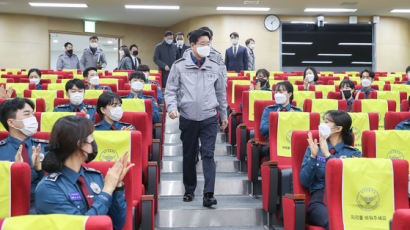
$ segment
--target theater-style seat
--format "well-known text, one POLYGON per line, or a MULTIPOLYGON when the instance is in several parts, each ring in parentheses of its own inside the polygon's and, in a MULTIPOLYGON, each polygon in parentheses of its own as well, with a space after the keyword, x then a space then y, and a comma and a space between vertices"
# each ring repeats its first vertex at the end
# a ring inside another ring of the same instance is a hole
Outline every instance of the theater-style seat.
POLYGON ((402 100, 401 103, 401 112, 406 112, 410 111, 409 107, 410 105, 410 99, 406 99, 408 100, 402 100))
POLYGON ((27 98, 43 98, 45 102, 45 111, 48 112, 52 112, 54 108, 54 99, 57 98, 64 98, 64 91, 62 90, 24 90, 24 97, 27 98))
MULTIPOLYGON (((45 112, 45 100, 42 98, 33 98, 30 100, 32 100, 35 106, 35 112, 45 112)), ((4 102, 7 99, 0 99, 0 104, 4 102)))
MULTIPOLYGON (((55 98, 54 101, 54 107, 61 105, 67 104, 70 103, 70 99, 66 98, 55 98)), ((97 105, 98 99, 96 98, 92 99, 85 99, 82 101, 86 104, 92 105, 95 106, 97 105)))
POLYGON ((347 109, 347 104, 346 100, 342 100, 324 99, 306 99, 303 104, 303 111, 306 112, 317 112, 323 114, 329 110, 341 110, 346 111, 347 109))
POLYGON ((363 153, 369 157, 374 158, 403 159, 410 160, 409 148, 410 132, 406 130, 380 130, 376 131, 364 131, 362 137, 363 153))
MULTIPOLYGON (((157 94, 152 90, 144 90, 143 89, 142 94, 146 96, 150 96, 155 98, 157 101, 157 94)), ((129 89, 127 90, 118 90, 117 93, 120 97, 124 97, 129 95, 131 91, 129 89)))
POLYGON ((358 158, 351 158, 349 159, 332 159, 327 162, 326 169, 326 184, 329 218, 329 225, 330 229, 388 229, 390 220, 393 216, 394 211, 398 209, 409 209, 408 192, 408 182, 409 166, 407 161, 396 159, 380 159, 358 158), (353 176, 356 179, 352 180, 353 176))
MULTIPOLYGON (((125 224, 122 230, 127 230, 138 229, 141 225, 141 229, 154 230, 154 197, 151 195, 147 195, 143 196, 141 184, 134 185, 141 181, 137 178, 141 178, 141 168, 135 166, 129 170, 123 181, 125 185, 125 198, 127 202, 127 215, 125 224), (134 219, 135 218, 135 223, 134 224, 134 219)), ((111 168, 114 164, 114 162, 103 162, 93 161, 87 164, 84 164, 85 167, 93 168, 99 171, 105 176, 109 168, 111 168)), ((134 137, 141 134, 134 132, 134 137)), ((138 138, 134 140, 138 141, 138 138)))
POLYGON ((395 129, 396 125, 403 121, 406 120, 410 119, 410 112, 387 112, 385 115, 385 128, 386 130, 395 129))
POLYGON ((248 91, 250 86, 249 85, 249 80, 236 80, 232 81, 228 81, 235 86, 233 90, 232 88, 232 92, 228 92, 228 89, 227 92, 227 99, 230 111, 231 111, 228 118, 228 139, 230 144, 234 147, 233 150, 237 145, 237 133, 236 135, 238 125, 239 125, 242 118, 242 107, 241 109, 242 101, 243 97, 242 96, 243 92, 248 91))
MULTIPOLYGON (((329 92, 327 96, 328 99, 331 99, 342 100, 342 96, 341 96, 340 92, 336 91, 338 92, 329 92)), ((358 100, 359 99, 365 99, 365 95, 364 93, 360 93, 358 100)), ((354 99, 356 96, 357 92, 354 93, 354 99)))
POLYGON ((391 91, 382 91, 376 92, 378 91, 374 91, 370 92, 370 97, 368 98, 375 99, 380 99, 391 100, 395 100, 396 104, 396 109, 395 111, 399 112, 400 110, 400 104, 402 100, 406 100, 407 98, 407 92, 391 91))
POLYGON ((354 100, 353 105, 353 112, 367 112, 367 113, 371 112, 378 113, 379 117, 379 129, 384 129, 384 121, 385 113, 389 112, 393 112, 396 111, 396 102, 393 100, 371 99, 367 99, 365 100, 354 100))
MULTIPOLYGON (((286 113, 271 113, 269 117, 269 134, 270 156, 270 160, 266 162, 261 166, 262 184, 263 207, 267 215, 267 218, 271 224, 278 214, 278 205, 280 202, 280 196, 291 192, 292 185, 291 180, 291 175, 295 173, 292 167, 293 149, 293 144, 294 138, 292 135, 293 132, 305 130, 317 130, 320 123, 320 113, 292 113, 288 112, 286 113), (289 125, 291 120, 295 121, 295 124, 289 125)), ((253 156, 252 161, 257 161, 252 163, 252 171, 253 179, 257 179, 256 174, 259 167, 259 162, 257 157, 253 156)))
POLYGON ((34 115, 36 118, 38 122, 38 131, 45 132, 51 132, 53 126, 56 121, 60 118, 66 116, 73 115, 85 117, 86 116, 85 113, 79 112, 78 113, 72 112, 42 112, 44 113, 35 112, 34 115))
POLYGON ((391 230, 405 230, 409 229, 410 223, 410 209, 399 209, 394 212, 392 221, 391 230))
POLYGON ((79 216, 75 215, 53 214, 48 215, 27 215, 23 216, 0 219, 0 229, 5 230, 12 229, 10 230, 19 229, 32 229, 34 225, 36 229, 60 229, 83 230, 112 230, 113 227, 111 218, 108 216, 79 216))
POLYGON ((31 171, 30 166, 26 163, 20 163, 4 161, 0 161, 0 218, 15 216, 25 215, 29 213, 30 203, 31 171))

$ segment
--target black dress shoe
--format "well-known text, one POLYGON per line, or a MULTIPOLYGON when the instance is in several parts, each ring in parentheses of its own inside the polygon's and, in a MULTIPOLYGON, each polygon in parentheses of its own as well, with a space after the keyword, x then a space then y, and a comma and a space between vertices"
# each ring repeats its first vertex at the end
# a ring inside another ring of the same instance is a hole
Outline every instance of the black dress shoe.
POLYGON ((186 202, 191 202, 194 198, 195 194, 194 196, 194 193, 189 192, 185 192, 184 196, 183 197, 183 201, 186 202))
POLYGON ((215 205, 217 204, 217 200, 214 198, 213 193, 205 193, 203 197, 203 206, 206 207, 212 207, 210 206, 215 205))

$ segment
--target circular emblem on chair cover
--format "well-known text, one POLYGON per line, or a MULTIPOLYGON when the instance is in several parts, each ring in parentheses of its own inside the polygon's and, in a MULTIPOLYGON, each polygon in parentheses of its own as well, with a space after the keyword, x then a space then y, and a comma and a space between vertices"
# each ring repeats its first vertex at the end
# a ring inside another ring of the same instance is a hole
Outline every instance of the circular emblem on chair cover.
POLYGON ((390 150, 387 155, 388 158, 391 159, 404 159, 403 153, 397 150, 393 149, 394 150, 390 150))
POLYGON ((112 149, 106 149, 102 151, 99 155, 99 160, 104 161, 114 161, 118 159, 119 157, 118 153, 116 153, 118 152, 112 149))
POLYGON ((360 209, 361 209, 364 211, 372 211, 376 209, 379 205, 380 201, 380 197, 378 191, 370 187, 365 187, 358 192, 356 199, 356 201, 360 209))

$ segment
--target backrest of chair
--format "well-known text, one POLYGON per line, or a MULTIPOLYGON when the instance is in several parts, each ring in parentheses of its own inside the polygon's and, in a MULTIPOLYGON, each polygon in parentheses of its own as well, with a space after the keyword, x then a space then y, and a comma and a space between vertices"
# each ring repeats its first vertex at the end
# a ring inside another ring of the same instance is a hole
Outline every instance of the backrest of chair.
POLYGON ((406 112, 410 111, 409 108, 409 100, 402 100, 401 103, 401 112, 406 112))
POLYGON ((396 125, 403 121, 406 120, 410 119, 410 112, 387 112, 385 115, 385 128, 386 130, 395 129, 396 125))
MULTIPOLYGON (((243 104, 242 98, 243 92, 247 92, 249 89, 249 84, 245 85, 241 85, 244 82, 242 81, 239 82, 243 82, 240 84, 236 84, 234 87, 234 96, 233 94, 231 109, 235 111, 236 112, 241 112, 240 105, 243 104)), ((233 83, 237 82, 239 81, 233 81, 235 82, 233 83)))
MULTIPOLYGON (((309 131, 294 131, 292 134, 291 142, 292 140, 291 149, 292 154, 291 158, 292 168, 293 190, 294 194, 305 194, 306 196, 305 204, 307 209, 311 196, 309 192, 308 188, 304 188, 301 184, 299 175, 300 173, 301 167, 305 154, 308 144, 307 139, 309 131)), ((311 130, 312 138, 317 140, 319 137, 319 132, 316 130, 311 130)))
MULTIPOLYGON (((126 221, 124 226, 123 229, 132 229, 132 223, 133 219, 132 214, 132 209, 133 201, 135 198, 133 194, 134 191, 136 187, 133 183, 137 178, 134 177, 142 177, 141 172, 141 170, 138 170, 134 165, 126 175, 123 180, 123 181, 125 185, 125 199, 127 203, 127 210, 126 221)), ((103 162, 93 161, 87 164, 84 164, 85 167, 93 168, 99 171, 105 176, 109 168, 113 166, 115 162, 103 162)))
POLYGON ((303 111, 306 112, 316 112, 323 113, 328 111, 329 110, 341 110, 346 111, 347 107, 347 104, 345 100, 336 100, 338 101, 331 99, 306 99, 303 104, 303 111))
POLYGON ((384 129, 384 121, 385 113, 390 112, 388 111, 394 112, 396 109, 396 102, 393 100, 371 99, 367 99, 365 100, 354 100, 353 103, 353 112, 367 112, 367 113, 371 112, 378 113, 379 117, 379 127, 380 129, 384 129))
POLYGON ((273 98, 273 93, 270 91, 252 90, 254 91, 243 91, 242 96, 242 119, 243 123, 247 124, 247 126, 252 127, 254 126, 255 116, 255 109, 254 104, 256 100, 265 100, 269 98, 270 102, 273 98))
POLYGON ((288 112, 271 112, 269 115, 269 133, 270 155, 270 160, 278 161, 279 164, 290 165, 291 163, 291 144, 292 132, 298 130, 298 131, 309 130, 317 130, 320 123, 320 113, 288 112), (286 124, 279 124, 279 119, 281 115, 290 120, 286 124), (284 143, 280 143, 282 140, 284 143), (304 120, 304 118, 307 119, 309 120, 304 120), (282 126, 286 129, 281 128, 282 126), (286 136, 286 141, 285 138, 285 134, 286 136))
POLYGON ((265 137, 260 133, 260 127, 262 115, 264 110, 267 106, 274 105, 276 101, 272 100, 256 100, 254 106, 255 113, 254 132, 254 136, 255 140, 261 141, 263 142, 267 141, 265 137))
POLYGON ((388 230, 389 222, 395 209, 405 208, 409 208, 408 199, 408 162, 403 160, 393 159, 394 160, 380 159, 358 158, 352 158, 350 159, 332 159, 327 162, 326 169, 326 185, 329 215, 329 221, 330 229, 364 229, 357 226, 369 224, 369 228, 374 229, 374 225, 383 226, 388 230), (356 180, 352 180, 351 176, 352 172, 360 176, 356 180), (374 178, 377 173, 377 179, 374 178), (392 186, 387 188, 383 186, 392 186), (359 216, 362 215, 362 220, 359 216))
POLYGON ((52 128, 54 124, 59 118, 72 115, 80 116, 85 117, 86 115, 85 113, 79 112, 78 113, 72 112, 42 112, 44 113, 35 112, 34 115, 36 117, 38 124, 38 131, 45 132, 51 132, 52 128))
POLYGON ((410 210, 408 209, 399 209, 394 212, 392 223, 391 230, 407 230, 410 225, 410 210))
POLYGON ((32 99, 35 104, 35 111, 38 112, 45 112, 46 110, 46 106, 44 98, 34 98, 36 99, 32 99))
POLYGON ((373 99, 379 99, 394 100, 396 103, 396 109, 395 111, 399 112, 400 110, 400 104, 402 100, 406 100, 407 98, 407 92, 391 91, 373 91, 371 92, 370 93, 370 98, 373 99))
POLYGON ((29 209, 30 205, 30 194, 31 182, 30 173, 31 169, 29 165, 25 163, 20 163, 4 161, 0 161, 1 180, 0 181, 0 218, 4 218, 6 217, 24 215, 28 214, 29 209))

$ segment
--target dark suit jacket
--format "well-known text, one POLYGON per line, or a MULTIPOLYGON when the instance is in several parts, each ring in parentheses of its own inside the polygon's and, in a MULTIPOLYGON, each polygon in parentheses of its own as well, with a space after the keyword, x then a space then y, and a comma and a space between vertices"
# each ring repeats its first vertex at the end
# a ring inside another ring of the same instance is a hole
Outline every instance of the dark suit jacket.
POLYGON ((165 41, 160 42, 162 43, 157 44, 154 50, 154 55, 153 59, 154 61, 158 66, 161 70, 165 70, 165 66, 168 65, 171 69, 172 64, 175 62, 177 49, 176 45, 172 43, 173 44, 168 45, 165 41))
POLYGON ((227 68, 228 71, 234 71, 239 72, 242 70, 248 70, 248 56, 246 48, 240 45, 239 44, 236 56, 234 56, 233 51, 233 47, 231 47, 226 50, 225 59, 225 64, 227 68))
MULTIPOLYGON (((132 61, 132 68, 133 70, 137 70, 137 65, 136 67, 134 61, 132 61)), ((142 63, 141 64, 141 60, 138 56, 136 59, 138 60, 138 64, 141 65, 142 63)))
POLYGON ((180 57, 181 59, 185 51, 189 48, 191 47, 189 46, 185 44, 184 44, 182 48, 177 47, 176 60, 180 59, 180 57))

